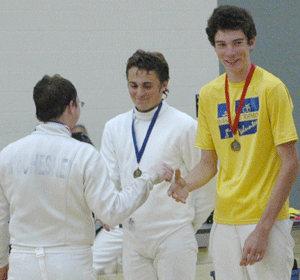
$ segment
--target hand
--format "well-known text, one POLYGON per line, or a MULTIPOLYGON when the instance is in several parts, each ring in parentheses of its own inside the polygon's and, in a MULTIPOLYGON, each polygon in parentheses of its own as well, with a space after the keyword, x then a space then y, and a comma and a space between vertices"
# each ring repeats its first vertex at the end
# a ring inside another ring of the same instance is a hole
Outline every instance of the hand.
POLYGON ((109 232, 111 230, 110 226, 106 224, 101 222, 102 225, 105 230, 109 232))
POLYGON ((1 268, 0 269, 0 279, 2 280, 6 280, 8 279, 8 275, 9 265, 8 263, 7 265, 1 268))
POLYGON ((246 240, 244 245, 242 258, 240 264, 242 266, 253 265, 253 264, 262 260, 266 251, 268 242, 268 233, 261 231, 256 228, 248 237, 246 240))
POLYGON ((175 180, 170 187, 168 191, 168 196, 172 196, 177 202, 181 202, 185 204, 186 202, 186 200, 189 194, 185 180, 181 177, 181 173, 179 169, 176 169, 175 174, 175 180))
POLYGON ((150 168, 150 169, 154 171, 158 174, 158 178, 155 183, 156 184, 163 182, 165 180, 169 182, 172 180, 173 175, 174 171, 172 167, 166 163, 160 161, 150 168))
POLYGON ((108 225, 104 223, 98 218, 96 216, 95 220, 100 221, 100 222, 102 226, 106 231, 110 231, 111 230, 109 225, 108 225))

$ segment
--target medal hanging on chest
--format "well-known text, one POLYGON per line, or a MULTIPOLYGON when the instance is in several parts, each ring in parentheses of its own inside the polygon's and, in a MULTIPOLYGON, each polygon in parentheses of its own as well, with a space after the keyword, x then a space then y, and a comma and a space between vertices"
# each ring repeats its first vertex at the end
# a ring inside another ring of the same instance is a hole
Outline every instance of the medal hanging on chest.
POLYGON ((141 176, 142 174, 142 172, 139 168, 139 167, 134 171, 133 176, 135 178, 137 178, 141 176))
POLYGON ((241 148, 241 146, 239 142, 235 139, 234 140, 231 144, 231 149, 234 151, 239 151, 241 148))
MULTIPOLYGON (((238 128, 239 120, 242 109, 244 102, 247 90, 252 78, 255 69, 255 65, 251 63, 251 67, 246 79, 241 98, 239 102, 233 126, 232 123, 230 109, 230 101, 228 87, 228 76, 226 73, 225 84, 225 91, 226 105, 228 118, 228 122, 231 130, 234 136, 233 137, 235 136, 238 130, 238 128)), ((234 141, 231 143, 231 147, 232 151, 240 151, 241 149, 241 144, 234 137, 234 141)))
MULTIPOLYGON (((132 127, 132 135, 135 151, 136 156, 138 165, 139 165, 141 159, 152 130, 153 128, 159 113, 162 106, 162 102, 161 102, 158 107, 153 116, 151 122, 149 126, 144 140, 141 148, 140 151, 138 149, 135 131, 134 124, 134 118, 133 116, 132 127)), ((133 173, 133 177, 136 178, 140 177, 142 175, 142 171, 141 171, 138 166, 137 168, 133 173)))

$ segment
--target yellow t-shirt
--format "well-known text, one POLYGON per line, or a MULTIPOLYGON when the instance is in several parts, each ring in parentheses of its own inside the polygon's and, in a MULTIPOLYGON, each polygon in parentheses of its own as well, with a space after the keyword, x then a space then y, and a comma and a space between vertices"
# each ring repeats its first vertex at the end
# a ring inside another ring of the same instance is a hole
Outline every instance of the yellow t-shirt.
MULTIPOLYGON (((260 67, 256 67, 252 80, 248 88, 239 121, 238 131, 234 137, 230 129, 227 116, 225 93, 224 89, 225 81, 225 73, 202 88, 199 95, 198 129, 196 141, 196 147, 206 150, 216 150, 220 164, 217 187, 217 196, 214 217, 215 221, 226 224, 249 224, 258 222, 267 204, 280 169, 281 163, 275 146, 285 143, 298 140, 297 134, 292 114, 293 106, 288 90, 280 79, 260 67), (241 145, 241 151, 232 151, 231 144, 235 138, 241 145)), ((244 82, 235 84, 229 82, 230 110, 233 124, 239 100, 243 91, 244 82)), ((288 208, 289 204, 287 200, 278 218, 283 219, 289 217, 288 208)))

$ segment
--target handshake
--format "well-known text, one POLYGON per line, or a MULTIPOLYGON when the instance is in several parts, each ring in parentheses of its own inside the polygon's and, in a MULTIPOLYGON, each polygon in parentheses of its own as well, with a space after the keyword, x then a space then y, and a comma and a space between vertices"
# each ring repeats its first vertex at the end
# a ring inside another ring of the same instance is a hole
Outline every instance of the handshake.
MULTIPOLYGON (((185 180, 181 177, 181 173, 179 169, 175 169, 175 179, 173 183, 171 185, 167 193, 167 194, 178 202, 186 203, 186 200, 189 194, 189 193, 185 180)), ((152 170, 157 173, 158 177, 156 181, 156 183, 160 183, 165 180, 166 181, 171 182, 172 180, 173 175, 174 171, 172 167, 168 164, 164 162, 161 161, 156 164, 149 169, 152 170)))

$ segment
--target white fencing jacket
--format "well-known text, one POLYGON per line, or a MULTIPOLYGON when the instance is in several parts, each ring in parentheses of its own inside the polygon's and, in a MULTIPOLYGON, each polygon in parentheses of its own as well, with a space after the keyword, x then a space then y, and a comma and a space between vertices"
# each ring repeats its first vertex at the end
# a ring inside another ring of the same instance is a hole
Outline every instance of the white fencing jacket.
MULTIPOLYGON (((172 198, 167 196, 167 191, 170 187, 171 183, 165 181, 159 184, 154 188, 145 204, 144 204, 127 219, 123 223, 123 227, 126 233, 130 235, 133 240, 143 243, 147 242, 158 243, 176 230, 187 224, 193 224, 195 231, 198 230, 214 208, 216 189, 215 178, 205 186, 191 193, 188 198, 186 204, 178 203, 172 198)), ((149 138, 143 155, 140 162, 139 167, 143 172, 156 162, 161 160, 171 165, 173 169, 179 168, 183 177, 197 164, 200 162, 201 151, 195 147, 195 142, 197 127, 197 121, 186 114, 170 106, 164 101, 159 114, 149 138)), ((135 180, 132 174, 138 165, 134 147, 131 129, 133 118, 136 133, 137 145, 140 150, 152 118, 157 108, 147 113, 140 113, 135 109, 117 116, 106 123, 103 134, 100 152, 106 163, 113 181, 123 190, 128 188, 135 180)))
POLYGON ((120 223, 145 202, 158 175, 153 171, 144 172, 143 176, 133 182, 130 188, 126 188, 122 192, 118 192, 108 176, 107 168, 99 153, 92 145, 73 139, 67 126, 59 123, 50 122, 38 125, 32 134, 9 145, 0 152, 0 268, 8 264, 8 248, 9 238, 12 245, 39 247, 70 245, 92 245, 94 238, 94 223, 92 217, 92 212, 105 223, 113 226, 120 223))

